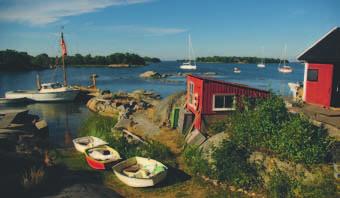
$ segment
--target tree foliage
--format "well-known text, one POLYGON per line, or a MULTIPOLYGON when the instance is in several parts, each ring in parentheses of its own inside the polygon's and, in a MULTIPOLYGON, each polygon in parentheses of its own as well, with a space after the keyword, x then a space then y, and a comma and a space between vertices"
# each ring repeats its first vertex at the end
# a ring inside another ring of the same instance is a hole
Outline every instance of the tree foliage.
MULTIPOLYGON (((261 62, 263 58, 255 57, 246 57, 228 56, 213 56, 209 57, 198 57, 196 60, 199 62, 209 62, 230 63, 257 63, 261 62)), ((267 63, 278 63, 283 60, 271 58, 264 58, 264 61, 267 63)), ((288 62, 287 59, 286 62, 288 62)))
MULTIPOLYGON (((34 56, 36 57, 30 55, 25 52, 20 52, 13 50, 6 50, 4 51, 0 51, 0 67, 1 69, 17 71, 16 70, 41 69, 56 65, 56 64, 60 65, 62 63, 60 56, 57 60, 57 57, 50 57, 45 53, 34 56)), ((94 56, 94 57, 90 54, 83 56, 80 54, 76 54, 73 56, 66 56, 65 63, 69 65, 101 65, 118 64, 141 65, 145 65, 146 63, 161 62, 159 58, 142 57, 136 54, 130 53, 114 53, 107 56, 94 56)))

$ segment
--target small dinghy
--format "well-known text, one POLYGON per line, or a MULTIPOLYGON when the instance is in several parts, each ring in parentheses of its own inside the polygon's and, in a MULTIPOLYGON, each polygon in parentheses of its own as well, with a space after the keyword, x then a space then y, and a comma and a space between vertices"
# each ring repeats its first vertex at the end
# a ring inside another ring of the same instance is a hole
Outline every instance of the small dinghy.
POLYGON ((85 153, 85 150, 91 148, 104 145, 107 145, 108 143, 101 139, 93 136, 84 136, 86 137, 82 137, 74 139, 73 142, 75 149, 82 153, 85 153))
POLYGON ((119 163, 114 166, 113 170, 116 176, 124 183, 129 186, 134 187, 148 187, 153 186, 162 181, 166 177, 168 168, 163 164, 155 160, 141 157, 133 157, 119 163))
POLYGON ((88 149, 85 152, 86 160, 89 166, 93 168, 93 169, 100 170, 110 169, 114 164, 118 162, 121 158, 118 152, 112 148, 106 145, 105 145, 97 147, 88 149))

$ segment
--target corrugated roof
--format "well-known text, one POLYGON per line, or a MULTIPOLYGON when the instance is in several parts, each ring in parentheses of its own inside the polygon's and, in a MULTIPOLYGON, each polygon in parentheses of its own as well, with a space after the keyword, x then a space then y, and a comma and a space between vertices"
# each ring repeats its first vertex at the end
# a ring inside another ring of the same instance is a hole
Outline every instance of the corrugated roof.
POLYGON ((189 76, 203 80, 208 81, 210 81, 218 83, 227 85, 234 86, 242 88, 250 89, 258 91, 263 92, 269 93, 269 91, 259 89, 251 87, 247 85, 231 82, 228 82, 216 79, 213 78, 200 76, 194 75, 189 74, 188 76, 189 76))
POLYGON ((304 51, 303 53, 299 55, 297 59, 301 61, 314 62, 329 63, 340 62, 340 27, 335 27, 329 32, 311 46, 304 51))

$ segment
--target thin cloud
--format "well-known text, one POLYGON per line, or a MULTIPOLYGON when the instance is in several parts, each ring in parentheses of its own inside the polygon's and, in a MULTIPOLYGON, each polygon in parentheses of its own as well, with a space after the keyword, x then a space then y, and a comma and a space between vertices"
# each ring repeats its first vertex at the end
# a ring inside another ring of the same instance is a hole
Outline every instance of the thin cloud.
POLYGON ((187 32, 188 30, 183 28, 179 28, 159 27, 150 27, 134 25, 123 25, 119 26, 107 27, 102 27, 108 31, 118 32, 127 33, 132 33, 141 34, 144 36, 160 36, 177 34, 187 32))
POLYGON ((153 0, 86 0, 60 0, 56 1, 52 0, 5 0, 1 2, 0 9, 0 21, 13 22, 28 23, 32 25, 44 25, 55 22, 59 21, 61 18, 69 16, 81 15, 81 14, 94 12, 99 10, 105 8, 112 6, 118 6, 135 4, 146 3, 153 0))

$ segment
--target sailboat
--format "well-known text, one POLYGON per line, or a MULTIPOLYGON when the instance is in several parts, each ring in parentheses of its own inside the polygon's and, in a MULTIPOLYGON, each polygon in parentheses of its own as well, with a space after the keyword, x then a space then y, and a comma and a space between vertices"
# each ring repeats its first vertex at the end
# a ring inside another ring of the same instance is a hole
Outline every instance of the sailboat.
POLYGON ((287 65, 286 64, 286 57, 287 45, 285 45, 284 50, 283 60, 283 64, 280 68, 280 66, 278 67, 278 71, 282 73, 289 73, 293 72, 293 70, 291 66, 287 65))
POLYGON ((56 82, 40 83, 40 79, 38 75, 37 78, 37 85, 38 89, 36 90, 22 90, 10 91, 5 93, 5 97, 10 99, 21 98, 26 98, 39 102, 64 101, 72 101, 75 99, 79 92, 79 90, 68 86, 67 81, 67 75, 65 65, 65 58, 67 55, 67 51, 66 46, 63 35, 63 32, 61 32, 61 40, 60 42, 62 54, 63 74, 64 79, 64 83, 62 84, 58 82, 56 82))
POLYGON ((197 69, 196 62, 194 55, 193 56, 194 60, 193 61, 193 65, 192 63, 191 56, 193 53, 193 49, 191 41, 191 37, 189 33, 188 40, 188 62, 183 62, 181 66, 179 67, 182 69, 191 70, 195 70, 197 69))
POLYGON ((260 68, 265 68, 266 66, 264 62, 264 56, 263 58, 264 54, 264 50, 262 46, 262 57, 261 62, 257 64, 257 67, 260 68))

